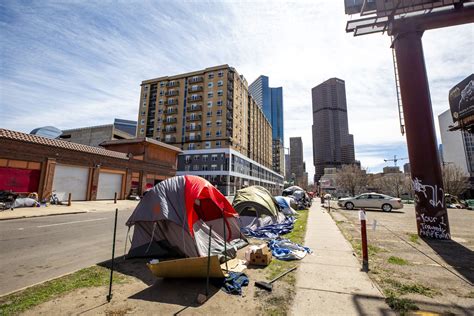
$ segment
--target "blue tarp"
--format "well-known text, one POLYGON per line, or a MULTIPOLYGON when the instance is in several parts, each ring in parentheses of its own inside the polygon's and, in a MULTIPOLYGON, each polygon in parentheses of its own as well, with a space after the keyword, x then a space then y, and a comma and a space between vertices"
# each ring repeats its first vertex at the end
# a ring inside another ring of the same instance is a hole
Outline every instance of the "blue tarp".
POLYGON ((303 258, 309 253, 312 253, 312 250, 310 248, 302 246, 291 241, 287 239, 273 239, 268 242, 268 246, 272 252, 272 255, 276 258, 280 260, 299 260, 303 258))
POLYGON ((287 217, 283 223, 277 224, 273 224, 257 228, 254 230, 247 228, 241 228, 241 231, 244 235, 256 238, 265 239, 273 239, 278 237, 281 235, 289 233, 293 230, 294 222, 295 220, 291 217, 287 217))

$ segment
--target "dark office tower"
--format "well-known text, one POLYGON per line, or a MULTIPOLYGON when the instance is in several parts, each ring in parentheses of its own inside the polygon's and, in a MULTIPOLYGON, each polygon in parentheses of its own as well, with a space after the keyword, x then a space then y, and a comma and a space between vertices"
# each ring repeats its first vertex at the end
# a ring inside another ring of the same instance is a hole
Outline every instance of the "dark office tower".
POLYGON ((303 146, 301 137, 290 137, 290 174, 291 180, 293 180, 295 185, 303 186, 308 182, 304 180, 305 171, 305 164, 303 160, 303 146))
POLYGON ((315 176, 314 181, 316 183, 324 173, 324 168, 340 168, 342 165, 355 163, 354 145, 353 135, 349 134, 346 97, 345 88, 345 83, 342 79, 332 78, 312 89, 312 99, 313 121, 312 131, 313 141, 313 158, 315 169, 315 176))

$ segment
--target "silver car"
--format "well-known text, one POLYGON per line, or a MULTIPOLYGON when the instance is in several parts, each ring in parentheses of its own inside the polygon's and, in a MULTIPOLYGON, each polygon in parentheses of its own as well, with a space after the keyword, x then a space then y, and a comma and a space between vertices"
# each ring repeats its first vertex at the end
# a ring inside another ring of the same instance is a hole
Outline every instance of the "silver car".
POLYGON ((393 209, 399 209, 403 208, 403 204, 400 199, 381 194, 375 193, 365 193, 355 197, 343 198, 339 199, 338 202, 339 207, 342 207, 351 210, 355 208, 366 208, 381 209, 382 211, 389 212, 393 209))

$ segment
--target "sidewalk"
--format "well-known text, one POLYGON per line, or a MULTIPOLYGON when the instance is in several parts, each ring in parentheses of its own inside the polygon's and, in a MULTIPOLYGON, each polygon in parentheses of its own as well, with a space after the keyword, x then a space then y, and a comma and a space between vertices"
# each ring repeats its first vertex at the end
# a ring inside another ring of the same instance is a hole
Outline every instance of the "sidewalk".
POLYGON ((48 216, 94 212, 112 211, 118 208, 119 210, 124 209, 134 209, 138 203, 138 201, 126 200, 118 200, 116 205, 113 200, 104 200, 102 201, 73 201, 71 206, 63 205, 49 205, 46 207, 30 207, 13 209, 13 211, 9 210, 0 211, 0 220, 8 220, 24 218, 48 216))
POLYGON ((344 237, 328 213, 320 207, 320 202, 315 199, 309 213, 305 244, 315 252, 311 255, 305 257, 297 271, 296 288, 296 294, 291 311, 291 315, 395 315, 385 302, 382 294, 365 273, 360 271, 362 265, 353 254, 353 250, 350 244, 344 237))

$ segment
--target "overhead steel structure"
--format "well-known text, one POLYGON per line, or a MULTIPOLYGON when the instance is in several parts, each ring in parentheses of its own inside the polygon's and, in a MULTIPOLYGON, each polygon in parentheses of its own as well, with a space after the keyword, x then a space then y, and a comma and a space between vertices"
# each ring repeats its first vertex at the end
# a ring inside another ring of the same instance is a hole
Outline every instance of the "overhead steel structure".
POLYGON ((358 36, 381 32, 385 33, 392 37, 392 47, 394 55, 397 89, 400 93, 399 106, 402 133, 406 133, 412 181, 415 194, 415 206, 418 234, 422 237, 437 239, 451 239, 447 212, 444 199, 444 192, 433 117, 429 87, 423 53, 422 40, 423 33, 428 30, 470 23, 474 22, 474 4, 472 0, 465 1, 459 0, 345 0, 346 8, 346 14, 359 14, 361 18, 348 21, 346 31, 358 36))

